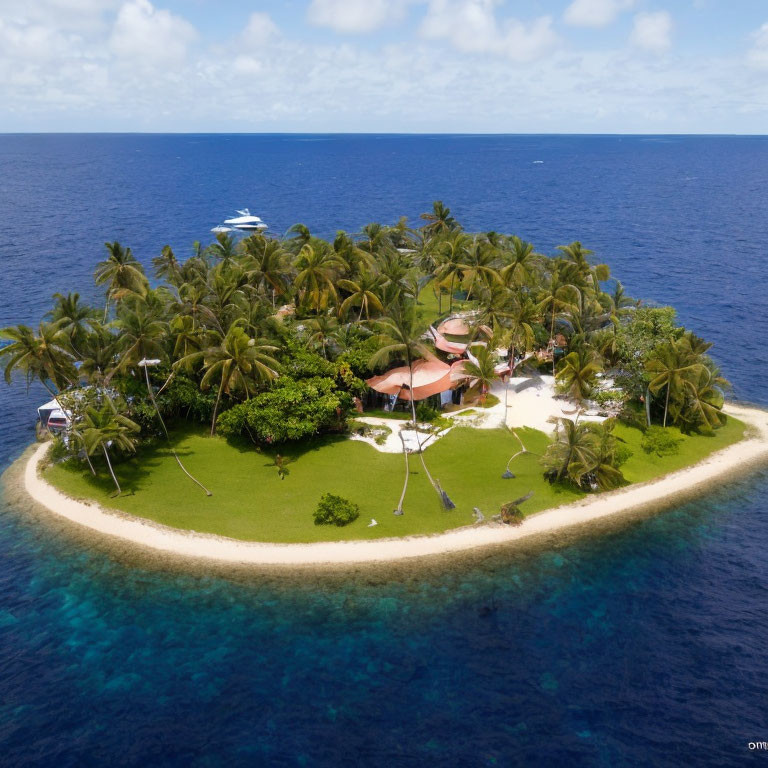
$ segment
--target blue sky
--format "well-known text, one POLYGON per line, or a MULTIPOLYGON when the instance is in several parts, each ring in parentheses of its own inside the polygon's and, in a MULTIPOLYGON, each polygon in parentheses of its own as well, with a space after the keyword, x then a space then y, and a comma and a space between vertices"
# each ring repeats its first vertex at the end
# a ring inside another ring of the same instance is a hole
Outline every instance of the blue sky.
POLYGON ((0 131, 238 131, 767 133, 768 127, 768 2, 764 0, 292 0, 270 2, 219 0, 0 0, 0 131))

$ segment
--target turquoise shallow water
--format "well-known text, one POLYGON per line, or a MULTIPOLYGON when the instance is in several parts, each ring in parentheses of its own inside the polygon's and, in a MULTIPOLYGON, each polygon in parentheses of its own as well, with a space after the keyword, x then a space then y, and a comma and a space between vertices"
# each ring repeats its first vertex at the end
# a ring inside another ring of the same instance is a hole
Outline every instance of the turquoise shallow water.
MULTIPOLYGON (((8 765, 495 765, 741 765, 750 760, 748 742, 768 739, 765 696, 768 581, 767 473, 761 472, 688 505, 608 533, 569 541, 548 551, 499 554, 407 575, 361 572, 325 579, 308 573, 289 583, 266 576, 180 573, 106 553, 43 525, 20 509, 4 506, 0 515, 0 755, 8 765)), ((281 229, 303 215, 316 228, 357 227, 370 219, 417 213, 438 195, 450 202, 468 226, 518 230, 546 250, 578 233, 641 295, 679 300, 683 319, 715 341, 739 397, 764 403, 765 354, 749 320, 765 311, 766 140, 688 139, 653 141, 600 138, 359 138, 312 142, 276 137, 0 137, 0 257, 6 276, 0 321, 36 320, 53 290, 83 288, 103 241, 118 235, 147 261, 167 238, 180 250, 236 206, 247 205, 281 229), (50 213, 32 237, 27 221, 35 208, 50 213)), ((4 467, 31 440, 33 410, 41 393, 0 389, 0 453, 4 467)))

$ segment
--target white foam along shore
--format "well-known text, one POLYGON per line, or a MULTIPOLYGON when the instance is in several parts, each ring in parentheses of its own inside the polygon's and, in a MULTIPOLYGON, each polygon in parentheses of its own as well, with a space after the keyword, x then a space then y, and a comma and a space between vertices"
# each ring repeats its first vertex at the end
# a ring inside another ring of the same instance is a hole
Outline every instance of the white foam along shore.
POLYGON ((532 515, 519 528, 497 524, 479 524, 439 534, 389 539, 293 544, 280 544, 243 541, 175 529, 67 497, 42 478, 39 469, 49 446, 46 442, 35 449, 24 468, 23 482, 27 495, 52 513, 100 534, 155 551, 193 559, 223 563, 268 567, 279 566, 322 566, 403 561, 517 542, 544 534, 551 534, 648 508, 667 506, 714 484, 720 485, 746 468, 768 460, 768 412, 753 408, 728 404, 726 411, 747 423, 750 429, 745 439, 711 455, 699 463, 648 482, 593 496, 532 515))

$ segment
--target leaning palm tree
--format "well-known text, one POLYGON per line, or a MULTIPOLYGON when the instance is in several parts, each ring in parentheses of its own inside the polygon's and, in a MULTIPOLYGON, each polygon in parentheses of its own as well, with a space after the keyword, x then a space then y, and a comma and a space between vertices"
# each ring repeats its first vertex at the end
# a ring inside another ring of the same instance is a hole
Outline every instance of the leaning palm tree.
POLYGON ((28 387, 34 379, 38 379, 53 397, 77 381, 77 372, 74 366, 72 353, 61 342, 57 324, 39 323, 37 336, 31 327, 23 325, 8 327, 0 330, 0 338, 11 342, 0 348, 0 358, 6 358, 4 374, 6 382, 10 384, 13 371, 19 371, 23 374, 28 387))
POLYGON ((569 353, 562 361, 556 375, 559 390, 580 402, 588 398, 593 391, 597 374, 603 370, 599 357, 588 346, 582 345, 576 350, 569 353))
POLYGON ((222 394, 231 394, 235 391, 243 391, 247 400, 250 396, 251 390, 258 384, 274 379, 277 375, 278 362, 269 354, 277 350, 275 346, 268 345, 248 336, 237 320, 229 329, 226 335, 217 343, 200 352, 195 352, 175 363, 176 367, 192 364, 202 358, 204 372, 200 387, 207 390, 213 383, 218 382, 218 390, 212 417, 211 436, 215 434, 216 422, 222 394))
MULTIPOLYGON (((389 309, 389 315, 375 322, 378 335, 379 348, 370 359, 371 367, 383 362, 387 362, 393 359, 404 359, 409 370, 409 395, 413 425, 422 465, 431 484, 447 509, 453 508, 453 503, 429 472, 425 462, 418 430, 415 402, 413 395, 413 366, 417 360, 434 357, 432 351, 424 340, 427 327, 418 316, 413 302, 393 304, 389 309)), ((397 509, 398 513, 402 513, 402 499, 397 509)))
POLYGON ((127 417, 118 412, 113 402, 107 398, 100 407, 88 406, 83 414, 81 423, 75 428, 89 457, 101 452, 104 456, 111 476, 117 490, 117 496, 122 492, 110 460, 109 447, 116 447, 126 453, 134 453, 138 444, 137 436, 140 429, 138 425, 127 417))

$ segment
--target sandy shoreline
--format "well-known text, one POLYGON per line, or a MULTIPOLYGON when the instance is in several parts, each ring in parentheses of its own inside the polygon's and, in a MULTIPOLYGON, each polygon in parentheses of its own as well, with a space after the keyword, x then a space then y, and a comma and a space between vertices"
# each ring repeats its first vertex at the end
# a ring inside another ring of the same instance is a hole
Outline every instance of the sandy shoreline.
POLYGON ((700 463, 654 480, 540 512, 526 519, 522 526, 482 525, 467 527, 439 534, 367 541, 324 542, 301 544, 277 544, 241 541, 208 534, 185 532, 67 497, 40 477, 39 467, 49 445, 42 444, 34 449, 23 470, 23 489, 28 497, 55 515, 110 539, 138 546, 147 550, 210 563, 267 567, 314 566, 320 567, 387 563, 440 556, 514 543, 570 530, 647 509, 669 506, 716 484, 720 485, 756 465, 768 462, 768 412, 754 408, 729 404, 725 410, 748 424, 750 430, 746 439, 713 454, 700 463))

